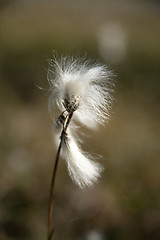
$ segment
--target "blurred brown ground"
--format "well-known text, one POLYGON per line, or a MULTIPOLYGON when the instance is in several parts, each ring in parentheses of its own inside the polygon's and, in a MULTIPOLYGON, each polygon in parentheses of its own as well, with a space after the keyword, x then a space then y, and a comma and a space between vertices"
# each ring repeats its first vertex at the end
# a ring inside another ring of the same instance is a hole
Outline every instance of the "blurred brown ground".
POLYGON ((55 192, 55 201, 54 218, 56 226, 55 239, 66 240, 143 240, 160 240, 160 115, 159 111, 160 91, 160 1, 117 1, 61 1, 6 1, 2 0, 0 4, 0 239, 25 240, 46 239, 48 202, 50 181, 53 163, 56 152, 52 137, 52 121, 48 113, 48 99, 49 95, 47 77, 48 59, 53 58, 53 50, 59 54, 81 56, 87 55, 89 58, 105 62, 116 74, 115 100, 111 114, 111 121, 96 132, 87 132, 88 138, 84 137, 84 150, 102 155, 102 163, 105 167, 101 180, 93 189, 79 190, 71 181, 68 175, 65 163, 61 160, 58 169, 55 192))

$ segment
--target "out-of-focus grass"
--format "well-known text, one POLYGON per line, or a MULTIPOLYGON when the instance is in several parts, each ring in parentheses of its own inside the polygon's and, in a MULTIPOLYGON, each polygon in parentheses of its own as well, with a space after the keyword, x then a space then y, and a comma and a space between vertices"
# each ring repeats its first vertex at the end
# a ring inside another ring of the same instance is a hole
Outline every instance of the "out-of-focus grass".
POLYGON ((47 59, 52 56, 52 48, 59 53, 67 53, 83 55, 87 52, 92 58, 101 59, 98 50, 97 34, 99 27, 110 22, 117 22, 122 25, 126 32, 127 39, 126 56, 121 62, 109 66, 117 73, 117 79, 114 105, 111 115, 111 120, 105 127, 100 127, 97 132, 85 132, 90 136, 88 139, 84 138, 84 146, 85 150, 103 155, 102 164, 106 167, 101 180, 93 189, 80 190, 70 181, 64 161, 60 161, 56 182, 54 218, 57 228, 55 234, 57 239, 88 239, 86 234, 92 230, 101 232, 105 239, 141 239, 160 239, 160 195, 159 191, 160 179, 160 153, 159 106, 160 68, 159 64, 160 56, 160 36, 159 5, 155 6, 141 3, 120 5, 116 8, 113 3, 108 4, 100 1, 91 5, 88 1, 84 3, 37 3, 21 4, 15 0, 15 4, 11 3, 1 9, 0 68, 0 157, 0 223, 3 235, 10 239, 44 239, 46 235, 47 213, 50 181, 53 163, 56 152, 52 139, 52 121, 47 113, 48 84, 46 79, 47 59), (37 85, 45 89, 40 90, 37 85))

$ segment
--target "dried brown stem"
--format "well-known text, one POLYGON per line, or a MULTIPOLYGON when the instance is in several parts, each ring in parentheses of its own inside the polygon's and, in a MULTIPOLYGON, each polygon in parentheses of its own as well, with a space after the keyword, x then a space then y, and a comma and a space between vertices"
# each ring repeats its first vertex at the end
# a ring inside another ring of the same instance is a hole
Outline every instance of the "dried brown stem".
POLYGON ((64 124, 62 132, 60 138, 60 142, 57 153, 53 169, 51 184, 50 191, 50 200, 49 204, 48 221, 48 235, 47 240, 51 240, 55 229, 53 227, 53 208, 54 192, 54 188, 56 175, 58 163, 60 155, 63 139, 65 135, 71 119, 73 115, 73 113, 70 113, 67 118, 66 123, 64 124))

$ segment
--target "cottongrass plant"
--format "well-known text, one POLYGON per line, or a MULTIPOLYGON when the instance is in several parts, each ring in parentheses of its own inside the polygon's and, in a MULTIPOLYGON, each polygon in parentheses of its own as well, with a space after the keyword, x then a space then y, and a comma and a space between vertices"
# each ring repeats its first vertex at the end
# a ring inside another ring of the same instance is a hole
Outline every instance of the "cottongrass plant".
POLYGON ((50 67, 48 71, 48 80, 50 85, 51 95, 49 99, 49 108, 52 114, 54 121, 54 138, 58 148, 56 159, 54 165, 51 185, 50 194, 49 214, 48 219, 48 240, 51 240, 54 230, 52 226, 53 210, 53 195, 54 185, 57 167, 60 154, 66 161, 68 168, 69 174, 74 183, 78 185, 81 188, 90 187, 97 182, 103 169, 101 165, 95 161, 94 157, 82 151, 80 141, 77 136, 77 130, 79 130, 78 123, 95 130, 99 124, 104 124, 105 121, 109 119, 109 111, 111 107, 112 99, 112 74, 105 65, 92 64, 87 60, 79 60, 67 57, 62 57, 57 61, 56 59, 50 60, 50 67))

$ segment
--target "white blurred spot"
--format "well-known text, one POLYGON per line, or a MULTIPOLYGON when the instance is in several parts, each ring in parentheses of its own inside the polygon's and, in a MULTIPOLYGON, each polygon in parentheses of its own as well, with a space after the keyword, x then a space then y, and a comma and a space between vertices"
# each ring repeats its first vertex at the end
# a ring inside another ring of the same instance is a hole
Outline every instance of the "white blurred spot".
POLYGON ((117 63, 121 62, 124 58, 126 53, 126 47, 127 39, 126 32, 122 25, 115 23, 108 23, 110 24, 103 25, 98 31, 98 46, 100 55, 107 61, 111 63, 117 63))
POLYGON ((86 240, 107 240, 107 238, 105 238, 105 236, 99 231, 98 231, 92 230, 94 231, 89 231, 86 235, 86 240))

